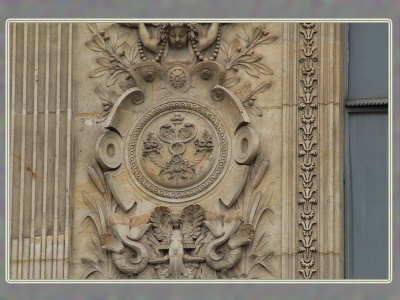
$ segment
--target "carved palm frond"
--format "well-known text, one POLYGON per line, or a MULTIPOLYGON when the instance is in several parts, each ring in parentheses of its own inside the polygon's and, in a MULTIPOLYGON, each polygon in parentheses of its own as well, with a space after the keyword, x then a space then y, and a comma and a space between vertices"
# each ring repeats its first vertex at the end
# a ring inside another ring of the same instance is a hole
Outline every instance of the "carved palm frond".
POLYGON ((182 221, 181 230, 184 238, 184 242, 194 242, 194 239, 197 239, 201 233, 201 228, 204 217, 204 211, 200 205, 190 205, 185 207, 182 213, 182 221))
POLYGON ((247 274, 248 276, 254 268, 258 265, 262 267, 271 275, 275 277, 276 275, 275 271, 273 267, 269 262, 270 260, 274 255, 274 254, 275 253, 271 252, 261 257, 254 257, 253 260, 254 260, 251 265, 247 274))
POLYGON ((154 236, 159 240, 166 243, 171 235, 172 229, 172 223, 171 212, 169 208, 165 206, 158 206, 152 211, 151 216, 151 221, 154 228, 154 236))
POLYGON ((81 278, 86 279, 93 274, 96 273, 103 279, 115 279, 120 278, 121 272, 116 268, 112 262, 110 253, 105 253, 101 247, 101 243, 97 234, 91 233, 91 241, 88 245, 94 255, 96 255, 96 260, 89 258, 82 258, 81 261, 86 265, 90 267, 82 274, 81 278))

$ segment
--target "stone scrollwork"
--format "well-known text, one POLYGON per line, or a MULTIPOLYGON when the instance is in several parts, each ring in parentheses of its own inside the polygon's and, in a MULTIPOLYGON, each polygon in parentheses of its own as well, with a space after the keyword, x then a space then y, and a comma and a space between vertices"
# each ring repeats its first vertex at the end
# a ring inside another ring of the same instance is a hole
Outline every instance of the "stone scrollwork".
POLYGON ((106 132, 100 137, 96 147, 96 159, 89 168, 89 175, 103 197, 104 202, 83 191, 82 195, 91 212, 82 224, 83 230, 94 223, 98 234, 93 233, 90 245, 99 260, 85 258, 81 260, 90 267, 83 277, 122 278, 196 279, 201 278, 254 278, 253 270, 259 265, 270 275, 275 276, 275 272, 269 261, 274 253, 267 250, 267 236, 260 220, 266 215, 274 223, 274 213, 268 204, 272 197, 272 190, 262 191, 258 187, 268 168, 269 162, 259 148, 259 137, 247 112, 261 116, 261 110, 254 105, 255 94, 265 92, 272 84, 265 80, 252 89, 248 81, 240 91, 235 93, 229 89, 241 82, 238 77, 226 77, 226 73, 239 71, 242 67, 252 77, 274 73, 261 61, 262 56, 253 50, 259 45, 272 43, 278 37, 269 33, 264 24, 245 24, 229 47, 222 40, 221 24, 123 24, 138 33, 137 47, 128 45, 128 36, 118 34, 115 24, 105 31, 98 31, 95 25, 89 25, 94 39, 86 44, 92 50, 105 53, 110 57, 97 59, 104 66, 90 75, 98 78, 108 72, 112 73, 107 81, 109 87, 120 79, 117 74, 126 74, 119 86, 126 91, 114 102, 105 89, 99 88, 95 91, 108 107, 98 118, 104 125, 106 132), (204 53, 213 46, 215 51, 208 57, 204 53), (141 61, 135 61, 138 53, 141 61))

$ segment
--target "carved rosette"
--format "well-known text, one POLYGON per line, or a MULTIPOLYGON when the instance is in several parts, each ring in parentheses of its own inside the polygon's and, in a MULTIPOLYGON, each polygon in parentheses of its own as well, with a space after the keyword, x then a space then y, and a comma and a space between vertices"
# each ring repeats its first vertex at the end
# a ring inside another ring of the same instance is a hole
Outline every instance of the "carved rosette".
POLYGON ((317 48, 313 44, 315 43, 314 36, 317 32, 315 28, 315 23, 302 23, 300 29, 300 36, 302 36, 304 45, 301 48, 302 54, 299 60, 301 64, 301 83, 300 96, 301 102, 298 108, 301 112, 300 117, 301 122, 299 136, 300 141, 298 154, 299 158, 301 183, 300 196, 298 202, 299 206, 300 220, 299 224, 301 228, 299 241, 300 241, 299 253, 302 253, 300 260, 301 269, 299 271, 305 279, 311 279, 314 272, 316 272, 315 265, 315 259, 312 254, 318 251, 315 245, 316 238, 313 232, 313 227, 316 223, 315 218, 315 210, 317 203, 317 199, 315 195, 317 191, 313 179, 316 175, 316 165, 315 158, 317 155, 316 144, 317 146, 316 132, 317 128, 316 123, 316 115, 317 105, 316 101, 317 95, 316 83, 317 79, 315 64, 318 60, 316 52, 317 48))

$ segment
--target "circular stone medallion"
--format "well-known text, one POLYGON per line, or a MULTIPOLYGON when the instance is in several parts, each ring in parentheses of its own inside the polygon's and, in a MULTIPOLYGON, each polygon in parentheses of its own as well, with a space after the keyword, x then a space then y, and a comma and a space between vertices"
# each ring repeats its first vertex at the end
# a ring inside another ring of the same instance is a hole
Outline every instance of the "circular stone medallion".
POLYGON ((128 148, 129 165, 134 179, 143 190, 153 195, 178 201, 199 196, 218 182, 226 165, 228 153, 228 141, 226 133, 219 119, 205 107, 189 101, 172 101, 153 108, 137 122, 131 133, 128 148))

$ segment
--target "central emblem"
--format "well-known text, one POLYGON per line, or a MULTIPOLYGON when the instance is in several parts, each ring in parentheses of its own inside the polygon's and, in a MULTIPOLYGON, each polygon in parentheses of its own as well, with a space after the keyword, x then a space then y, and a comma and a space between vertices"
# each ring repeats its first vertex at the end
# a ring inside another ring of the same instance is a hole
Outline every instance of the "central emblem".
POLYGON ((225 131, 221 123, 216 116, 203 106, 187 101, 175 101, 156 107, 142 118, 134 128, 129 146, 129 161, 134 177, 140 185, 146 191, 162 197, 180 199, 194 196, 204 191, 217 182, 224 168, 228 152, 228 143, 225 131), (171 107, 175 109, 171 113, 171 107))
POLYGON ((166 124, 161 126, 158 133, 158 138, 168 145, 170 157, 167 161, 163 160, 164 157, 161 154, 162 147, 153 133, 149 133, 146 140, 143 143, 143 157, 149 157, 153 164, 160 168, 159 176, 164 180, 164 175, 170 180, 174 180, 179 181, 180 179, 185 180, 190 176, 191 179, 196 176, 196 166, 200 164, 213 150, 213 140, 207 130, 204 130, 200 139, 195 139, 194 144, 196 149, 192 159, 184 159, 183 157, 186 152, 186 144, 193 140, 197 135, 197 130, 196 126, 190 123, 183 123, 185 117, 181 117, 179 113, 175 113, 171 118, 171 124, 166 124))

